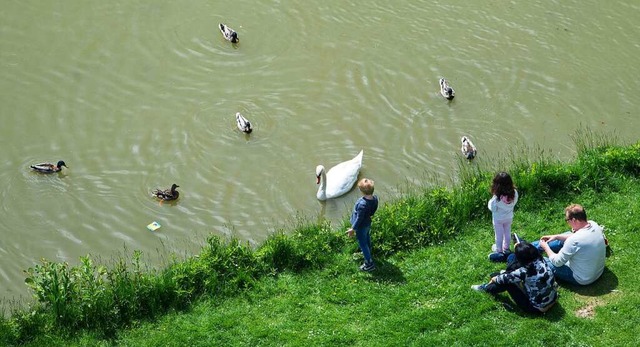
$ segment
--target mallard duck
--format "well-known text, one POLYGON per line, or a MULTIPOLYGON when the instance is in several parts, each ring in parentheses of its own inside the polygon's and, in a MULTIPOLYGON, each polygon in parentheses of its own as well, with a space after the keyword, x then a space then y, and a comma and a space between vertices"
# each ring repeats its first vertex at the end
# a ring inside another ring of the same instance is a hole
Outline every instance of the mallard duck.
POLYGON ((455 91, 450 86, 448 82, 445 78, 441 78, 439 81, 440 85, 440 91, 442 96, 449 100, 452 100, 455 96, 455 91))
POLYGON ((179 193, 176 189, 178 185, 174 183, 171 187, 170 189, 163 190, 159 189, 155 189, 152 193, 154 196, 164 201, 170 201, 178 199, 179 195, 179 193))
POLYGON ((252 132, 252 127, 250 122, 239 112, 237 112, 236 115, 237 126, 239 130, 243 132, 248 134, 252 132))
POLYGON ((469 160, 474 159, 477 153, 477 150, 475 146, 466 136, 462 136, 461 141, 461 151, 464 156, 469 160))
POLYGON ((38 172, 47 174, 60 172, 62 170, 62 166, 67 167, 67 166, 64 161, 60 160, 55 165, 51 163, 43 163, 32 165, 30 167, 33 171, 37 171, 38 172))
POLYGON ((238 43, 239 39, 236 31, 232 29, 224 24, 220 23, 219 28, 224 38, 229 41, 233 43, 238 43))
POLYGON ((320 185, 317 192, 317 199, 323 201, 329 199, 338 197, 348 192, 356 182, 362 164, 363 154, 363 150, 361 150, 357 156, 350 160, 342 162, 331 168, 325 173, 325 167, 322 165, 317 165, 316 170, 317 184, 320 185))

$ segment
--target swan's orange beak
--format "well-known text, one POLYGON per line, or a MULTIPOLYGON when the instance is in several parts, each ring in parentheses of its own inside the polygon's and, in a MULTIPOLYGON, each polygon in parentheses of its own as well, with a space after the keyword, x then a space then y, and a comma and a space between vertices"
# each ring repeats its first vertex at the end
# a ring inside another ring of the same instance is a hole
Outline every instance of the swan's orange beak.
POLYGON ((320 176, 317 176, 317 180, 316 184, 319 184, 320 182, 320 176))

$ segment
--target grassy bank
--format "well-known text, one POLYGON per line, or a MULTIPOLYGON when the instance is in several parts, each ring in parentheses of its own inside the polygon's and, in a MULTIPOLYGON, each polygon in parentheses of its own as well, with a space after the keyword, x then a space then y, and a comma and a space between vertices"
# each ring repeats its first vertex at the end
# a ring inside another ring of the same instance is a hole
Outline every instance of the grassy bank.
MULTIPOLYGON (((321 270, 266 278, 256 284, 255 288, 231 299, 220 302, 210 301, 199 304, 190 313, 169 315, 153 324, 146 324, 119 336, 119 343, 128 346, 184 345, 205 346, 221 345, 252 346, 260 345, 375 346, 440 346, 444 345, 527 346, 637 346, 640 333, 637 323, 640 318, 637 308, 640 304, 637 247, 640 241, 637 223, 633 231, 628 227, 629 214, 639 211, 640 182, 632 181, 622 192, 573 196, 590 208, 590 215, 606 224, 614 252, 607 260, 607 270, 597 284, 584 288, 561 286, 559 304, 544 317, 532 317, 519 311, 511 312, 487 295, 470 290, 469 286, 486 280, 486 274, 500 269, 501 265, 488 262, 486 258, 491 242, 492 229, 484 222, 470 223, 463 236, 439 244, 379 260, 377 273, 369 274, 360 273, 356 270, 358 263, 345 253, 321 270)), ((541 230, 565 230, 562 210, 567 202, 554 202, 541 207, 543 214, 532 211, 519 211, 516 227, 524 236, 533 238, 540 235, 541 230)), ((508 296, 504 294, 499 297, 508 302, 508 296)))
POLYGON ((584 204, 590 217, 605 226, 613 251, 602 279, 588 288, 561 287, 559 304, 542 318, 505 310, 500 302, 469 289, 470 285, 481 282, 501 265, 485 260, 493 239, 489 213, 485 208, 492 171, 468 166, 459 173, 460 181, 452 187, 435 187, 413 192, 381 208, 374 220, 373 237, 378 270, 371 274, 359 273, 352 255, 358 248, 343 236, 344 227, 303 222, 272 236, 256 251, 241 243, 211 238, 199 256, 175 263, 160 272, 146 269, 139 252, 114 264, 98 265, 87 256, 79 266, 45 262, 26 272, 37 301, 31 308, 18 310, 0 322, 0 342, 9 345, 170 345, 440 345, 444 344, 475 345, 512 344, 522 338, 525 345, 557 344, 570 345, 637 345, 640 296, 637 290, 640 280, 635 270, 639 264, 636 247, 640 242, 638 217, 640 189, 640 144, 618 147, 592 135, 577 137, 578 158, 569 164, 538 157, 534 163, 523 159, 505 166, 514 178, 521 195, 513 228, 530 240, 544 233, 564 231, 563 208, 572 201, 584 204))

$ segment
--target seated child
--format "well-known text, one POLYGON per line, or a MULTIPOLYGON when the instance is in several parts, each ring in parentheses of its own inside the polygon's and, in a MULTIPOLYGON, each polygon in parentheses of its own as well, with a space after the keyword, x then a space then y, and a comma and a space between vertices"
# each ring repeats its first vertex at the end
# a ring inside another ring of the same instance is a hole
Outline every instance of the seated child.
POLYGON ((502 292, 507 291, 515 303, 522 309, 527 312, 534 313, 543 313, 550 309, 556 302, 558 297, 557 288, 553 272, 548 265, 543 259, 538 250, 531 244, 525 241, 522 241, 515 246, 515 256, 518 262, 513 266, 509 266, 516 269, 508 272, 504 271, 492 277, 488 283, 477 285, 473 285, 472 289, 479 291, 483 291, 494 295, 502 292))

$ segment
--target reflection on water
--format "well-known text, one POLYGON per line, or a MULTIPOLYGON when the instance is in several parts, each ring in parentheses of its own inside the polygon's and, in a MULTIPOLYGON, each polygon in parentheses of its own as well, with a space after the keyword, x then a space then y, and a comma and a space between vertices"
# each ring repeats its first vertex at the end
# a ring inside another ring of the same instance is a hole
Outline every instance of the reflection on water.
POLYGON ((292 1, 239 2, 230 14, 225 5, 193 0, 187 4, 83 1, 59 4, 19 2, 4 3, 1 19, 0 55, 2 122, 0 141, 3 149, 0 194, 1 217, 0 276, 3 297, 24 295, 23 270, 43 259, 76 262, 79 256, 90 254, 108 259, 117 251, 141 249, 150 257, 162 259, 165 253, 194 254, 209 234, 240 238, 256 245, 276 229, 288 225, 296 215, 327 219, 338 226, 359 194, 354 190, 342 197, 325 202, 316 201, 315 165, 337 163, 364 148, 362 175, 376 179, 376 191, 383 203, 398 193, 400 186, 419 184, 434 174, 451 176, 459 158, 459 136, 468 134, 480 151, 476 162, 491 166, 491 156, 504 152, 517 143, 542 144, 564 159, 573 154, 569 136, 579 122, 596 130, 617 130, 624 139, 635 139, 638 122, 633 101, 639 86, 636 60, 639 29, 629 14, 639 12, 634 2, 497 3, 410 1, 389 2, 374 0, 363 6, 333 0, 314 6, 292 1), (29 164, 62 159, 70 166, 58 175, 36 175, 28 169, 29 164), (152 188, 181 185, 179 202, 159 204, 151 195, 152 188), (238 31, 242 42, 235 46, 224 40, 216 26, 223 21, 238 31), (235 112, 240 112, 252 121, 255 131, 247 137, 235 128, 235 112), (438 78, 445 76, 456 89, 456 98, 448 103, 439 93, 438 78), (163 226, 153 233, 145 227, 154 220, 163 226))

